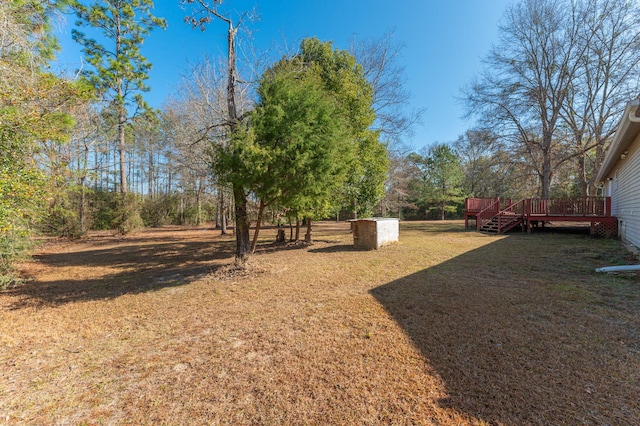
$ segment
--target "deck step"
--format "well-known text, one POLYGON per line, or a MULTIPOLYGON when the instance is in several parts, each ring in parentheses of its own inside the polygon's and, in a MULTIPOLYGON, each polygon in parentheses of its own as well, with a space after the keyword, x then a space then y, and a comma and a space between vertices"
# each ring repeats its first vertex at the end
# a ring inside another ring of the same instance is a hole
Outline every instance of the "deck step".
POLYGON ((498 233, 499 225, 500 217, 502 222, 500 232, 507 232, 521 224, 523 221, 522 217, 515 215, 511 213, 502 213, 502 214, 493 218, 492 220, 480 227, 480 230, 485 232, 492 233, 498 233))

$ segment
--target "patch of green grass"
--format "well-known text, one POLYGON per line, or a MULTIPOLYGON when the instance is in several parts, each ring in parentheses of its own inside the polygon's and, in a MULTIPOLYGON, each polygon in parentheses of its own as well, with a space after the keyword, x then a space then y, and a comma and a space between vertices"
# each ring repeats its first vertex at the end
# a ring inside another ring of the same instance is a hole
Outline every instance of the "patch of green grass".
POLYGON ((431 221, 401 222, 401 229, 403 230, 420 231, 430 233, 461 233, 466 232, 463 225, 464 222, 459 220, 447 220, 443 221, 431 221))
POLYGON ((566 298, 575 302, 588 303, 593 303, 596 299, 593 293, 586 288, 572 283, 563 283, 554 283, 546 286, 545 288, 556 296, 566 298))

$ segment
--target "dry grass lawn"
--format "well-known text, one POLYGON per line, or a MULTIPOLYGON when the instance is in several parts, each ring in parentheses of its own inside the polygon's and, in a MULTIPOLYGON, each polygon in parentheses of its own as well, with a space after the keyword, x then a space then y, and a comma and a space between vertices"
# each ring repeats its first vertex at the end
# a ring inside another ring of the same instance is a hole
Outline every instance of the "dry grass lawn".
MULTIPOLYGON (((274 247, 265 241, 246 275, 223 268, 232 260, 234 240, 209 229, 169 228, 146 230, 120 239, 101 232, 81 241, 47 240, 32 261, 20 266, 27 283, 0 293, 0 424, 345 424, 506 425, 632 425, 640 418, 640 279, 635 275, 595 274, 596 267, 633 261, 618 241, 593 239, 583 235, 548 234, 489 236, 464 230, 460 222, 402 224, 400 242, 376 251, 355 251, 346 224, 324 223, 316 225, 314 246, 274 247)), ((274 238, 273 231, 263 231, 264 238, 274 238)))

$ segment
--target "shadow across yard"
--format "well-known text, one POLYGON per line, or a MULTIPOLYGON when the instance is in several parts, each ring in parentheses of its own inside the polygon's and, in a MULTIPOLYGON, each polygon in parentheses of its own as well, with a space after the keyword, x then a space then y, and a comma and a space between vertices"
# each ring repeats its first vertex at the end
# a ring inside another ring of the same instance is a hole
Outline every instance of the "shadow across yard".
POLYGON ((310 249, 309 252, 312 253, 338 253, 355 252, 359 252, 368 251, 366 249, 355 247, 353 243, 349 243, 347 244, 335 244, 325 247, 310 249))
POLYGON ((124 239, 109 237, 89 240, 88 244, 95 249, 83 250, 82 242, 70 244, 74 251, 55 250, 55 246, 63 242, 53 243, 53 249, 45 249, 42 253, 34 255, 34 262, 27 264, 23 271, 25 282, 3 292, 13 300, 10 310, 36 306, 54 306, 74 302, 114 298, 126 294, 134 294, 187 284, 210 273, 234 257, 234 246, 229 237, 221 238, 217 232, 201 229, 191 230, 188 235, 182 230, 169 229, 165 230, 148 230, 124 239), (38 279, 39 271, 47 269, 49 279, 43 281, 38 279))
POLYGON ((428 362, 440 376, 446 388, 447 396, 437 402, 444 408, 452 409, 471 418, 493 424, 634 424, 640 417, 640 335, 640 290, 638 277, 598 275, 592 269, 615 260, 602 253, 603 245, 588 238, 564 235, 512 235, 434 266, 373 289, 371 293, 384 307, 412 340, 428 362))
MULTIPOLYGON (((33 256, 34 262, 25 264, 22 273, 25 282, 3 292, 11 302, 5 308, 14 310, 28 307, 53 306, 74 302, 115 298, 127 294, 135 294, 188 284, 216 271, 219 267, 232 264, 235 254, 235 240, 233 235, 220 235, 219 229, 170 226, 165 228, 146 229, 122 238, 107 232, 94 232, 88 238, 80 241, 50 240, 41 251, 33 256), (43 280, 38 277, 44 270, 47 279, 43 280)), ((275 227, 266 227, 262 234, 262 240, 256 252, 262 254, 274 251, 309 250, 309 244, 299 243, 274 244, 270 238, 275 238, 275 227)), ((313 241, 323 246, 337 241, 326 238, 347 233, 343 224, 324 223, 313 241)))

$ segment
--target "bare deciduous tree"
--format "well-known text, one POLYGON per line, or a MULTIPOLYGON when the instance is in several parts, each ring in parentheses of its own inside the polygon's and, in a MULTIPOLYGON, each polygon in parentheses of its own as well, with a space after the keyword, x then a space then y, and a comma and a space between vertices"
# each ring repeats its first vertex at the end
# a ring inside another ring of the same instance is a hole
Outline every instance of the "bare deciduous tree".
POLYGON ((601 163, 607 141, 612 136, 617 118, 627 101, 637 94, 640 57, 636 54, 640 41, 638 3, 631 0, 524 0, 508 8, 501 30, 500 40, 485 60, 486 70, 466 91, 469 115, 480 117, 483 127, 490 127, 502 136, 511 139, 510 147, 515 158, 520 157, 538 175, 540 182, 540 196, 549 198, 553 175, 563 168, 577 166, 576 176, 582 195, 595 194, 593 179, 601 163))
POLYGON ((569 159, 565 146, 565 141, 558 137, 557 131, 561 120, 561 112, 579 68, 579 59, 584 53, 584 46, 581 42, 581 27, 584 17, 580 15, 580 10, 567 2, 559 0, 525 0, 508 8, 504 23, 500 28, 500 39, 485 61, 485 70, 466 92, 469 115, 479 114, 496 130, 511 137, 512 144, 518 149, 540 178, 540 196, 548 199, 554 171, 569 159))
POLYGON ((585 10, 581 41, 584 45, 584 53, 579 60, 579 71, 573 82, 561 114, 573 138, 571 146, 576 158, 577 176, 582 196, 595 195, 596 188, 594 180, 602 162, 606 145, 615 131, 615 127, 620 114, 629 100, 637 96, 640 73, 638 49, 640 45, 640 17, 638 11, 638 3, 632 0, 589 0, 580 4, 585 10))
POLYGON ((402 137, 411 136, 414 125, 420 122, 424 109, 407 110, 412 94, 405 88, 406 78, 404 66, 399 63, 404 46, 394 41, 394 31, 383 34, 379 39, 353 39, 350 50, 357 62, 362 66, 364 75, 372 86, 373 92, 373 106, 376 116, 375 127, 382 132, 382 138, 391 142, 391 149, 401 150, 402 137))
MULTIPOLYGON (((242 116, 239 113, 236 102, 237 72, 236 47, 236 37, 238 26, 246 15, 242 16, 235 25, 231 17, 225 15, 219 10, 222 0, 207 1, 203 0, 184 0, 182 4, 194 4, 195 7, 191 9, 191 13, 185 20, 194 27, 203 29, 213 20, 220 20, 228 26, 227 37, 228 44, 227 65, 227 81, 226 90, 227 118, 226 122, 222 123, 228 132, 224 137, 229 138, 238 130, 242 116)), ((251 243, 249 233, 249 218, 247 206, 247 190, 241 185, 233 181, 231 182, 235 208, 235 226, 234 233, 236 237, 236 263, 243 264, 250 252, 251 243)))

